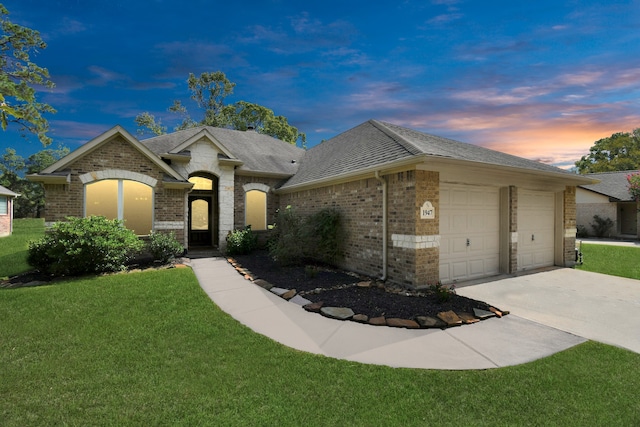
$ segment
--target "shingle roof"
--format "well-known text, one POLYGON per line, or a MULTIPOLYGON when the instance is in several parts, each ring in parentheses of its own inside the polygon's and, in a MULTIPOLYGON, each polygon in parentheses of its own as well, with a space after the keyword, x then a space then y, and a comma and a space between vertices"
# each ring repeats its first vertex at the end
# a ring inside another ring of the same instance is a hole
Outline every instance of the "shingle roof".
POLYGON ((628 185, 627 176, 630 174, 638 171, 633 170, 629 171, 623 171, 599 173, 585 174, 585 176, 600 180, 598 184, 582 185, 579 187, 584 188, 620 201, 634 201, 634 200, 628 190, 628 185))
POLYGON ((3 186, 0 185, 0 195, 5 196, 15 197, 19 196, 19 194, 12 191, 3 186))
POLYGON ((543 172, 557 173, 566 173, 569 177, 573 174, 556 167, 481 147, 408 129, 389 123, 370 120, 312 148, 303 159, 297 173, 282 188, 291 187, 329 178, 421 155, 453 159, 485 164, 504 166, 543 172))
POLYGON ((169 153, 204 129, 212 135, 218 142, 244 164, 237 169, 241 171, 266 173, 286 175, 292 175, 296 173, 300 159, 305 155, 305 150, 266 135, 251 131, 241 131, 205 126, 200 126, 139 141, 158 155, 169 153))

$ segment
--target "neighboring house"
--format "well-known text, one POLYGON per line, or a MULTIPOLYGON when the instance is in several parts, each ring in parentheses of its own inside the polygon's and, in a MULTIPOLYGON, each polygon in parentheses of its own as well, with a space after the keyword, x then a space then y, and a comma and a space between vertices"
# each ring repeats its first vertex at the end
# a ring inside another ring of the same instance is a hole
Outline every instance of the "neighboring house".
POLYGON ((578 187, 576 196, 577 208, 577 225, 584 227, 589 234, 593 235, 594 231, 592 227, 595 215, 612 220, 614 224, 608 237, 625 237, 640 238, 640 216, 638 203, 633 198, 628 190, 627 176, 637 171, 626 171, 586 174, 585 177, 596 179, 599 183, 582 185, 578 187))
POLYGON ((0 237, 11 235, 13 230, 13 204, 14 198, 20 195, 2 186, 0 186, 0 237))
POLYGON ((208 127, 198 127, 140 141, 118 126, 94 139, 29 179, 44 183, 46 197, 45 217, 48 222, 63 220, 65 216, 100 214, 125 220, 127 226, 142 235, 152 230, 172 230, 189 249, 199 245, 224 247, 227 232, 250 224, 253 230, 262 230, 275 221, 276 210, 291 205, 303 216, 331 206, 342 213, 345 228, 343 268, 419 288, 440 281, 447 283, 550 266, 573 266, 575 258, 575 186, 596 181, 551 166, 479 147, 410 130, 388 123, 370 120, 306 151, 261 134, 208 127))

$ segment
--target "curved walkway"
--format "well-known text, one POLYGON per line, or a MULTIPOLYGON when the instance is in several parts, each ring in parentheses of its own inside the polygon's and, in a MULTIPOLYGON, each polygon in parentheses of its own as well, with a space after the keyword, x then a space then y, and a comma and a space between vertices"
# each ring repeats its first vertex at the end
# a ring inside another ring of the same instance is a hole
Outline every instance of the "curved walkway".
POLYGON ((500 319, 493 318, 470 325, 442 330, 438 329, 421 329, 417 330, 375 326, 326 318, 316 313, 309 313, 300 306, 281 298, 243 278, 223 257, 192 259, 190 263, 203 290, 225 312, 254 331, 290 347, 303 351, 351 361, 396 367, 455 370, 495 368, 525 363, 548 356, 586 341, 584 338, 511 314, 500 319))

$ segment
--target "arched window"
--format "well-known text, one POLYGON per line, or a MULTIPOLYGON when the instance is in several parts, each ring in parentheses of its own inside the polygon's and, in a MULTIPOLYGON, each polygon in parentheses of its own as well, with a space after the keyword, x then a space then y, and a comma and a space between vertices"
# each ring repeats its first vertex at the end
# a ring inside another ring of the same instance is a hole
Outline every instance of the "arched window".
POLYGON ((138 235, 148 235, 153 227, 153 188, 148 185, 133 180, 119 179, 106 179, 85 184, 85 216, 100 215, 112 219, 124 220, 125 226, 133 231, 138 235))
POLYGON ((250 190, 245 193, 245 225, 251 225, 252 230, 266 230, 267 226, 267 220, 266 216, 267 210, 267 193, 259 190, 250 190))

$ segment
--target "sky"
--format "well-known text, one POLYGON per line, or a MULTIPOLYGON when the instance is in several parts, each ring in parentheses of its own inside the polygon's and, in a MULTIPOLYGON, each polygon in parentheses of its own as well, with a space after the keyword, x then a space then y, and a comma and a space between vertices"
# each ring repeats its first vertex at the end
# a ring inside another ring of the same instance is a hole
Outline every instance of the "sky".
MULTIPOLYGON (((227 103, 243 100, 268 107, 307 135, 308 148, 373 118, 569 169, 598 139, 640 127, 640 1, 585 1, 539 0, 532 2, 478 0, 314 1, 272 0, 250 1, 12 0, 3 2, 13 22, 39 31, 49 47, 32 55, 32 61, 48 69, 56 87, 38 92, 38 100, 54 107, 58 113, 47 116, 54 148, 61 144, 74 149, 118 124, 137 136, 134 117, 143 111, 153 114, 172 130, 182 119, 167 110, 174 100, 182 100, 194 118, 200 118, 198 109, 190 100, 186 81, 189 74, 222 70, 236 86, 227 103)), ((10 146, 25 157, 44 148, 34 135, 25 140, 11 127, 0 135, 0 153, 10 146)))

